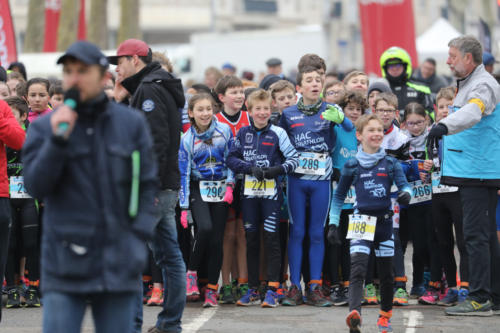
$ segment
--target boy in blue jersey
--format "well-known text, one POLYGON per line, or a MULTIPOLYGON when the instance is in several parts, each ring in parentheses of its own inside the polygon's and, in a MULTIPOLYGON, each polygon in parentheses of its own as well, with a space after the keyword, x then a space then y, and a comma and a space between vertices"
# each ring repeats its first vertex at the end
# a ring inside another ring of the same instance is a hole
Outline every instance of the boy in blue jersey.
POLYGON ((331 193, 332 160, 330 155, 335 145, 335 135, 334 128, 338 123, 347 128, 352 128, 352 124, 343 114, 340 107, 324 103, 320 96, 323 85, 322 74, 314 67, 303 67, 297 77, 297 91, 302 95, 297 104, 284 110, 279 124, 287 133, 292 144, 301 156, 299 166, 294 173, 288 175, 288 183, 287 192, 291 229, 288 250, 291 280, 291 285, 284 300, 283 305, 298 305, 303 303, 302 290, 300 286, 304 232, 307 225, 310 242, 309 251, 309 264, 310 278, 309 285, 306 289, 306 302, 311 305, 318 306, 331 306, 331 302, 324 298, 320 288, 322 283, 321 276, 324 254, 324 227, 327 217, 331 193))
POLYGON ((243 307, 260 302, 260 296, 257 290, 259 286, 259 273, 260 227, 263 223, 264 242, 267 267, 268 286, 265 297, 261 304, 262 307, 276 307, 278 303, 278 295, 276 291, 279 286, 281 257, 279 231, 279 216, 283 195, 278 176, 293 172, 298 165, 298 153, 290 142, 286 133, 283 129, 271 124, 269 120, 271 115, 271 98, 269 93, 261 89, 250 94, 247 100, 248 109, 252 118, 250 126, 244 127, 237 134, 227 160, 228 166, 236 173, 245 175, 242 197, 243 218, 247 242, 247 258, 249 277, 249 291, 238 300, 237 304, 243 307))
POLYGON ((383 138, 383 122, 374 114, 362 116, 356 123, 356 137, 361 143, 355 158, 350 159, 343 167, 338 187, 335 192, 330 215, 330 225, 328 233, 328 240, 334 244, 340 243, 338 228, 341 210, 349 188, 353 183, 356 193, 355 213, 350 218, 347 238, 351 240, 350 244, 351 264, 349 292, 349 302, 350 312, 346 320, 351 332, 359 332, 361 324, 361 303, 363 296, 363 285, 368 265, 370 250, 373 243, 377 261, 377 266, 380 280, 381 308, 377 324, 380 332, 392 332, 390 321, 392 314, 393 288, 393 279, 392 258, 394 254, 394 241, 392 233, 392 218, 390 191, 391 185, 395 182, 399 190, 398 199, 400 203, 408 204, 411 198, 411 190, 400 165, 394 158, 387 156, 381 146, 383 138))

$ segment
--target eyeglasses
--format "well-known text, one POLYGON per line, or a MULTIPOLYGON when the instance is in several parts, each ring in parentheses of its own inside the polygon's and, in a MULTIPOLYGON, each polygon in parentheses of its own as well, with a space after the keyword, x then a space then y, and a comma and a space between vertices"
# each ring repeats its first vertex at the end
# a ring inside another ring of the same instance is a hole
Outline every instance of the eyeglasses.
POLYGON ((327 91, 326 94, 328 96, 338 96, 342 94, 344 92, 340 91, 327 91))
POLYGON ((394 109, 390 109, 386 110, 382 109, 375 109, 375 113, 382 114, 390 114, 395 112, 396 110, 394 109))
POLYGON ((388 63, 387 68, 402 68, 403 66, 404 65, 400 63, 397 63, 393 64, 389 64, 388 63))
POLYGON ((420 121, 414 122, 406 122, 407 126, 411 127, 418 126, 422 126, 420 125, 424 124, 425 121, 421 120, 420 121))

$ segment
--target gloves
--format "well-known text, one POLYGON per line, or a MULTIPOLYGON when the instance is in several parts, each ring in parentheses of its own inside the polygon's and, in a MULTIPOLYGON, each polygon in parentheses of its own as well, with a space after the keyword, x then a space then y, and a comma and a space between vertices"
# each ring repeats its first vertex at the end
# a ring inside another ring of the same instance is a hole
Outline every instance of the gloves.
POLYGON ((328 105, 326 111, 325 111, 321 114, 322 118, 335 123, 337 124, 341 124, 343 122, 344 118, 344 114, 341 109, 338 105, 334 104, 335 105, 328 105))
POLYGON ((337 226, 332 224, 329 226, 327 237, 329 243, 334 246, 340 246, 341 244, 341 242, 337 226))
POLYGON ((182 210, 181 213, 180 222, 183 228, 186 229, 187 229, 188 225, 187 214, 188 216, 188 211, 186 210, 182 210))
POLYGON ((439 123, 434 126, 433 126, 429 132, 428 137, 428 143, 429 145, 434 144, 435 147, 438 147, 439 145, 438 143, 442 136, 448 134, 448 129, 445 124, 439 123))
POLYGON ((398 195, 397 202, 402 205, 408 205, 411 199, 411 194, 405 191, 401 191, 403 192, 399 192, 398 195))
POLYGON ((225 187, 227 188, 226 189, 225 194, 223 200, 223 202, 230 204, 233 202, 233 187, 229 185, 225 187))
POLYGON ((341 174, 340 170, 336 168, 333 168, 332 179, 334 181, 339 182, 341 174))
POLYGON ((262 168, 257 167, 253 166, 250 171, 253 176, 259 181, 262 181, 264 178, 264 172, 262 168))
POLYGON ((281 165, 277 165, 266 169, 264 172, 264 178, 268 179, 272 179, 283 173, 283 169, 281 165))

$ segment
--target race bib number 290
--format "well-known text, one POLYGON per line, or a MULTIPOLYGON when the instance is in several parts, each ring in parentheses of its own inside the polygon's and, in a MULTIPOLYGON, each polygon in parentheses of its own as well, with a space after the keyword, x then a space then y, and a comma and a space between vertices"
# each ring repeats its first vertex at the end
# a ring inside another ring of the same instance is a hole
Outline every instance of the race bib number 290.
POLYGON ((223 199, 225 192, 225 181, 200 181, 199 185, 200 187, 200 194, 204 202, 219 202, 223 201, 223 199))
POLYGON ((296 173, 311 175, 317 175, 321 176, 326 174, 326 162, 327 154, 325 153, 303 152, 299 152, 299 166, 295 170, 296 173))

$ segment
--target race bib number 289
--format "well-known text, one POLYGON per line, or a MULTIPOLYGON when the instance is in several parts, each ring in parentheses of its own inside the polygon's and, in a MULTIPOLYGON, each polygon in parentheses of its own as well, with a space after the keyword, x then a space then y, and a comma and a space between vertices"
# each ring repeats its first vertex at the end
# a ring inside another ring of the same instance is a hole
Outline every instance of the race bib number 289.
POLYGON ((327 154, 325 153, 303 152, 299 152, 299 166, 295 170, 296 173, 311 175, 326 175, 326 160, 327 154))

